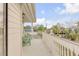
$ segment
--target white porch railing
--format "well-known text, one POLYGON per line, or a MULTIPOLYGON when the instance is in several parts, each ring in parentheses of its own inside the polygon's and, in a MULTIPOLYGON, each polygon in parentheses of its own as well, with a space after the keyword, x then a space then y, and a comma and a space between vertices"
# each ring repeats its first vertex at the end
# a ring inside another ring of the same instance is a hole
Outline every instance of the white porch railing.
POLYGON ((43 41, 50 50, 52 54, 52 55, 59 56, 79 56, 79 44, 66 39, 53 36, 52 36, 49 34, 43 33, 42 41, 43 39, 43 41))

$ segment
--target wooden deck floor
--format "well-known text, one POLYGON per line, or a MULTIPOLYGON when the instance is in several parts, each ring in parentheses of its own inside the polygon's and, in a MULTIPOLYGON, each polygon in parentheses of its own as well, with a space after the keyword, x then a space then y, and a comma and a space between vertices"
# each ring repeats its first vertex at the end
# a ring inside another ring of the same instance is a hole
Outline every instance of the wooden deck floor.
POLYGON ((52 55, 49 50, 48 48, 47 50, 47 48, 44 44, 41 39, 32 39, 31 44, 31 46, 27 46, 23 47, 22 51, 22 55, 25 56, 51 56, 52 55))

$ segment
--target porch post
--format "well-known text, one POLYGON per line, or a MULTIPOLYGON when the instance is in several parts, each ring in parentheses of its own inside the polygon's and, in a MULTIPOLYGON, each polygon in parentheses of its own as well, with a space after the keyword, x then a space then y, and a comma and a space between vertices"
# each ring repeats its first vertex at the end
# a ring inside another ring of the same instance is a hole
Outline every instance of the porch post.
POLYGON ((33 20, 32 22, 32 34, 33 32, 33 20))

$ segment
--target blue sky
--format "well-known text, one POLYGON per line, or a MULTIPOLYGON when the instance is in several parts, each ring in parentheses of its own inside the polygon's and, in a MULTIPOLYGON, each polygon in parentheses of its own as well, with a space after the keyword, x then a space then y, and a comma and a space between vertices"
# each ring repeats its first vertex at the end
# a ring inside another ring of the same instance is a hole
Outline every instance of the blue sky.
POLYGON ((50 27, 55 24, 58 23, 60 23, 65 25, 69 24, 67 25, 72 24, 79 20, 79 4, 73 4, 59 3, 37 3, 35 4, 36 18, 36 23, 34 24, 43 24, 45 26, 47 23, 48 27, 50 27))

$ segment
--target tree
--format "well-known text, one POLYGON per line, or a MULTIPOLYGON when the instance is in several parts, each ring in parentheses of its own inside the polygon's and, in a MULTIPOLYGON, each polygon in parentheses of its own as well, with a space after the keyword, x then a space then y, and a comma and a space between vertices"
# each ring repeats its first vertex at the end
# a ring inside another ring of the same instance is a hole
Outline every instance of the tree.
POLYGON ((60 24, 55 25, 52 27, 53 33, 59 35, 57 36, 61 35, 60 36, 74 41, 75 40, 79 40, 79 26, 78 28, 79 24, 79 21, 77 26, 78 27, 74 29, 70 28, 65 28, 60 26, 60 24))
POLYGON ((46 29, 47 28, 42 25, 38 26, 38 29, 37 30, 41 32, 44 32, 46 29))
POLYGON ((47 28, 42 25, 39 25, 37 28, 38 34, 42 39, 42 31, 43 33, 46 29, 47 28))
POLYGON ((52 28, 54 34, 59 34, 61 30, 60 26, 58 25, 54 25, 52 28))

